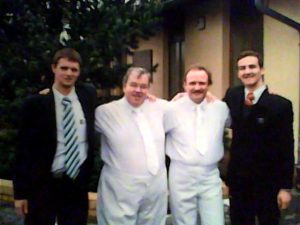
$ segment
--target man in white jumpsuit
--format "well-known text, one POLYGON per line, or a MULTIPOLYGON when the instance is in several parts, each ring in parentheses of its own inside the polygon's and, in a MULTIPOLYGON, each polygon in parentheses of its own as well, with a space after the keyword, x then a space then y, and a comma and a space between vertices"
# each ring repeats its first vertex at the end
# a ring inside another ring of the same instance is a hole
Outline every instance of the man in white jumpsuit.
POLYGON ((224 151, 223 146, 223 133, 226 122, 230 123, 228 118, 229 114, 229 110, 224 102, 217 100, 208 103, 206 96, 209 86, 212 82, 210 72, 205 68, 194 64, 185 74, 184 87, 187 95, 173 103, 165 116, 164 126, 167 133, 166 146, 167 155, 171 158, 171 163, 169 173, 169 183, 171 202, 171 209, 173 221, 172 225, 196 225, 198 213, 200 216, 202 225, 224 225, 224 216, 222 196, 221 181, 219 175, 218 162, 223 156, 224 151))
POLYGON ((165 110, 167 102, 159 99, 155 101, 151 102, 146 98, 149 90, 150 78, 150 74, 142 68, 136 67, 130 67, 123 79, 124 98, 99 106, 96 110, 95 117, 96 130, 101 133, 101 157, 104 162, 104 166, 102 170, 98 187, 97 217, 99 225, 164 225, 167 212, 167 182, 165 162, 165 135, 163 127, 163 114, 165 110))

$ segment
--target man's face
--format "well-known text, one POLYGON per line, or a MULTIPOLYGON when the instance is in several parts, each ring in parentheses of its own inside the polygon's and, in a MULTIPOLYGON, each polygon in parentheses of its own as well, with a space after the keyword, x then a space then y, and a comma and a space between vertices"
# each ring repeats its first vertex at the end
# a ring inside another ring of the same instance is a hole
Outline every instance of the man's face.
POLYGON ((149 79, 146 73, 140 76, 139 77, 135 71, 133 71, 129 76, 128 80, 127 81, 125 85, 124 83, 123 91, 125 96, 127 100, 133 107, 137 107, 141 105, 144 101, 148 93, 149 89, 149 79))
POLYGON ((264 72, 262 68, 259 65, 257 57, 253 56, 246 56, 248 57, 241 58, 237 63, 238 77, 246 88, 255 89, 258 87, 263 83, 262 78, 264 72))
POLYGON ((202 101, 205 97, 208 90, 208 77, 207 73, 203 70, 192 70, 190 71, 189 71, 186 77, 184 84, 184 88, 186 92, 187 92, 189 97, 194 103, 198 104, 202 102, 202 101))
POLYGON ((54 74, 54 84, 59 88, 65 89, 69 89, 73 87, 80 73, 80 67, 78 62, 71 61, 66 58, 61 58, 56 65, 52 64, 52 70, 54 74))

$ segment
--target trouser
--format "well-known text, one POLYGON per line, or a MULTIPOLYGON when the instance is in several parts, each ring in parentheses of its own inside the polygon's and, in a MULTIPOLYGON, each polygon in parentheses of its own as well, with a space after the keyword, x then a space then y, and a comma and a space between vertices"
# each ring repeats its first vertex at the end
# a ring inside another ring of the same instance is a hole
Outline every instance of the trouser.
POLYGON ((171 205, 171 209, 173 221, 173 225, 197 225, 197 216, 200 215, 201 223, 203 225, 224 225, 224 209, 222 196, 221 181, 219 175, 219 169, 215 166, 209 167, 191 166, 183 164, 177 161, 171 161, 169 173, 169 182, 171 205))
POLYGON ((84 187, 77 182, 72 180, 64 175, 63 177, 59 178, 50 178, 44 184, 34 191, 28 200, 28 204, 29 212, 25 217, 25 225, 54 225, 56 220, 58 225, 87 225, 88 209, 88 194, 86 190, 86 184, 84 184, 84 187))
POLYGON ((261 184, 258 188, 251 185, 241 187, 230 187, 230 216, 232 225, 255 225, 255 217, 257 217, 260 225, 278 225, 280 217, 280 212, 278 208, 277 199, 278 190, 271 188, 264 187, 261 184))
POLYGON ((143 176, 130 175, 105 165, 102 170, 102 171, 98 188, 97 215, 98 224, 103 225, 164 225, 167 213, 167 186, 166 169, 160 170, 156 176, 149 175, 143 176))

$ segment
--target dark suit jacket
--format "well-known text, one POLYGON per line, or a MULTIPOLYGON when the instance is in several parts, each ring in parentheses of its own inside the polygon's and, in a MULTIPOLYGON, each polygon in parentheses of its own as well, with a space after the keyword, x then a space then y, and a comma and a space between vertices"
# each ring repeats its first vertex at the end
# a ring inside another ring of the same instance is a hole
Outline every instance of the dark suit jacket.
POLYGON ((264 91, 257 104, 250 107, 244 106, 244 87, 241 86, 228 89, 224 99, 230 109, 232 120, 233 138, 230 153, 230 158, 227 177, 227 183, 230 187, 245 188, 249 185, 255 184, 278 189, 284 188, 289 190, 292 186, 292 182, 294 162, 293 115, 292 106, 290 101, 278 95, 269 94, 267 90, 264 91))
MULTIPOLYGON (((51 172, 51 168, 56 150, 57 144, 57 137, 56 118, 54 96, 52 90, 48 94, 44 95, 39 94, 31 96, 24 101, 20 116, 20 127, 18 137, 18 146, 16 152, 14 184, 14 191, 15 199, 26 199, 45 182, 52 176, 51 172)), ((83 186, 87 189, 88 180, 87 179, 91 169, 93 152, 95 147, 94 134, 94 111, 96 99, 95 89, 91 85, 85 84, 78 84, 76 87, 76 93, 81 104, 87 125, 88 155, 87 159, 81 167, 78 177, 80 177, 83 186)))

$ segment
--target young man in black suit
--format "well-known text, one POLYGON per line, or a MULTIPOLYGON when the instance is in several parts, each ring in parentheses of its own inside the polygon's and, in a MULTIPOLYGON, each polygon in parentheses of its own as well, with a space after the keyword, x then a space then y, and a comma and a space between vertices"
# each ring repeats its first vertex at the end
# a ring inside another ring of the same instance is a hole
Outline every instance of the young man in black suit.
POLYGON ((230 153, 230 159, 228 167, 227 184, 229 186, 230 202, 230 215, 232 225, 254 225, 256 216, 260 225, 274 225, 279 224, 280 210, 287 208, 290 202, 291 198, 290 190, 292 186, 294 159, 293 118, 293 114, 292 105, 290 101, 280 96, 268 93, 267 87, 263 81, 264 70, 262 57, 257 52, 251 51, 244 51, 238 56, 237 63, 238 76, 244 86, 235 87, 228 89, 224 99, 230 109, 232 121, 233 138, 230 153))
POLYGON ((47 93, 30 96, 24 102, 21 113, 21 121, 19 133, 19 140, 16 155, 14 186, 15 207, 18 214, 25 217, 25 225, 54 225, 56 220, 59 225, 86 225, 88 212, 88 191, 87 187, 92 161, 94 146, 94 111, 96 100, 96 93, 94 88, 86 84, 75 84, 80 74, 81 56, 74 50, 67 47, 56 52, 53 59, 52 68, 54 75, 54 83, 51 90, 47 93))

